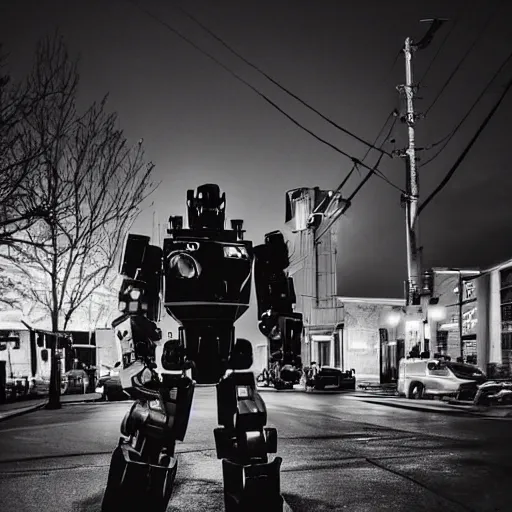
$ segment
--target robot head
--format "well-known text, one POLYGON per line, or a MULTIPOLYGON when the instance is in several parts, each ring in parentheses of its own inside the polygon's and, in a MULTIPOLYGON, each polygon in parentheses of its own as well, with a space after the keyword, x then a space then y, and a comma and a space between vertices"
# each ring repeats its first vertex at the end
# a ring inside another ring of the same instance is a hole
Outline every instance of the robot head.
POLYGON ((195 195, 193 190, 187 190, 187 203, 189 224, 189 228, 193 230, 199 229, 224 230, 225 216, 225 208, 226 204, 225 197, 225 193, 220 194, 220 189, 218 185, 214 184, 206 184, 198 187, 195 195))
POLYGON ((163 252, 163 270, 165 282, 164 305, 168 313, 180 323, 203 322, 209 325, 217 324, 234 323, 249 307, 253 258, 252 243, 244 240, 243 219, 231 219, 231 230, 224 227, 226 202, 225 193, 221 194, 219 186, 215 184, 205 184, 187 192, 188 222, 188 229, 183 229, 181 218, 170 217, 169 238, 164 239, 163 252))

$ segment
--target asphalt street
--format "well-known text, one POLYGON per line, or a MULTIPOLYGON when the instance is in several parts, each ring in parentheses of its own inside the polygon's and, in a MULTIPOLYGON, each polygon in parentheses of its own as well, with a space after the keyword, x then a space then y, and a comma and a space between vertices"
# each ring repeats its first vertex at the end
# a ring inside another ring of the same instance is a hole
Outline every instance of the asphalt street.
MULTIPOLYGON (((269 425, 278 427, 279 437, 278 453, 283 459, 281 486, 284 497, 294 511, 315 512, 336 510, 359 511, 508 511, 512 509, 512 491, 509 474, 512 469, 512 420, 446 415, 393 408, 359 401, 349 394, 270 393, 263 393, 269 412, 269 425)), ((69 404, 57 411, 42 410, 0 422, 0 482, 1 510, 58 512, 65 511, 98 512, 107 476, 110 454, 117 442, 120 422, 130 402, 112 403, 69 404)), ((178 445, 180 463, 175 492, 167 512, 223 511, 221 467, 216 457, 212 431, 216 424, 215 388, 197 388, 186 441, 178 445)))

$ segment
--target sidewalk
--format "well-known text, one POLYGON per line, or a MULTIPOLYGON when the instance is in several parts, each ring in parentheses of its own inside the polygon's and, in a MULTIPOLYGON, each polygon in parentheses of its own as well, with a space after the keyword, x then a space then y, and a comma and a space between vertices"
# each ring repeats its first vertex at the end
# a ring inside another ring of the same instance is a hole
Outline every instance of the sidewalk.
MULTIPOLYGON (((48 397, 42 397, 40 398, 26 399, 15 402, 0 404, 0 421, 1 421, 37 410, 43 408, 48 402, 48 397)), ((101 395, 97 393, 90 393, 88 394, 83 394, 61 395, 60 400, 63 405, 69 405, 87 402, 93 402, 101 398, 101 395)))
POLYGON ((47 402, 46 396, 41 398, 36 398, 28 400, 24 400, 16 402, 0 404, 0 421, 6 420, 6 419, 24 414, 41 408, 45 406, 47 402))
POLYGON ((299 384, 300 385, 294 385, 292 389, 277 389, 271 386, 267 387, 263 386, 257 386, 256 388, 258 392, 263 392, 286 393, 297 393, 320 394, 333 394, 354 393, 354 389, 332 389, 316 390, 312 388, 308 388, 306 392, 304 386, 299 384))
POLYGON ((406 398, 390 397, 382 397, 368 393, 358 393, 350 398, 364 402, 399 408, 428 412, 434 412, 444 414, 452 414, 500 418, 512 418, 512 406, 501 406, 491 407, 477 406, 470 404, 464 405, 451 403, 435 400, 411 400, 406 398))
POLYGON ((70 404, 77 403, 92 402, 100 400, 102 396, 100 393, 88 393, 86 394, 79 394, 61 395, 60 400, 62 404, 70 404))

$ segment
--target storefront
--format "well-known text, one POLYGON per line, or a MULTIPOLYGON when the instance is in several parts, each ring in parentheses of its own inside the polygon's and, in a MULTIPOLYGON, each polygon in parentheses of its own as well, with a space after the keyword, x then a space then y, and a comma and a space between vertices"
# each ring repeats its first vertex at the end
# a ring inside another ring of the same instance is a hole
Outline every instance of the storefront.
POLYGON ((436 341, 433 352, 448 355, 453 359, 462 358, 465 362, 478 365, 491 376, 502 376, 512 375, 512 259, 495 267, 477 273, 463 270, 444 270, 434 269, 435 277, 435 296, 445 311, 445 319, 436 325, 436 341))
POLYGON ((434 322, 432 326, 435 333, 435 340, 431 345, 431 355, 438 354, 448 356, 453 360, 461 359, 470 364, 478 364, 478 317, 477 280, 480 276, 479 271, 452 270, 434 269, 434 296, 443 312, 442 321, 434 322))

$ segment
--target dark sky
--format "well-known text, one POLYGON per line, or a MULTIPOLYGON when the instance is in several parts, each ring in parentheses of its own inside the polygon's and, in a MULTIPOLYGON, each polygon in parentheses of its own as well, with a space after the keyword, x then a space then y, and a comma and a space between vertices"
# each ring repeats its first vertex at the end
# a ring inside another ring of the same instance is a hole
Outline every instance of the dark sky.
MULTIPOLYGON (((81 95, 88 102, 110 92, 109 107, 119 113, 120 122, 131 141, 143 137, 148 155, 156 165, 157 177, 164 180, 153 198, 161 222, 171 214, 184 214, 186 190, 204 182, 217 182, 227 193, 228 218, 245 218, 248 237, 258 243, 266 232, 282 227, 285 190, 304 186, 336 187, 351 167, 351 162, 306 134, 225 71, 125 0, 2 0, 0 14, 0 36, 11 56, 11 68, 16 75, 28 69, 36 40, 59 27, 74 54, 81 53, 81 95)), ((418 20, 436 16, 459 20, 421 85, 416 108, 424 112, 494 9, 500 9, 465 63, 424 120, 417 125, 417 144, 425 147, 445 137, 465 113, 512 47, 512 2, 487 1, 335 0, 188 1, 181 4, 250 60, 341 125, 370 141, 376 136, 389 113, 399 104, 395 86, 404 81, 403 58, 394 61, 406 35, 418 40, 427 28, 418 20)), ((512 98, 508 97, 447 187, 425 210, 420 227, 427 265, 462 266, 486 265, 512 256, 510 193, 512 181, 509 153, 512 98)), ((362 190, 340 224, 340 295, 401 297, 405 268, 405 229, 398 191, 374 176, 362 190)), ((363 157, 366 147, 317 118, 226 51, 174 8, 175 0, 143 0, 143 6, 207 49, 314 131, 356 157, 363 157)), ((421 193, 424 198, 440 181, 500 94, 512 71, 510 65, 494 84, 464 126, 436 160, 421 170, 421 193)), ((451 26, 443 27, 430 47, 414 56, 415 75, 420 79, 451 26)), ((382 170, 397 185, 404 187, 404 162, 396 159, 383 162, 382 170)), ((154 208, 146 209, 134 229, 150 235, 154 208)), ((398 123, 394 135, 397 149, 405 144, 406 127, 398 123)), ((347 195, 358 184, 357 172, 345 188, 347 195)), ((424 161, 435 152, 434 148, 423 155, 424 161)), ((255 318, 247 318, 244 325, 255 324, 255 318)))

